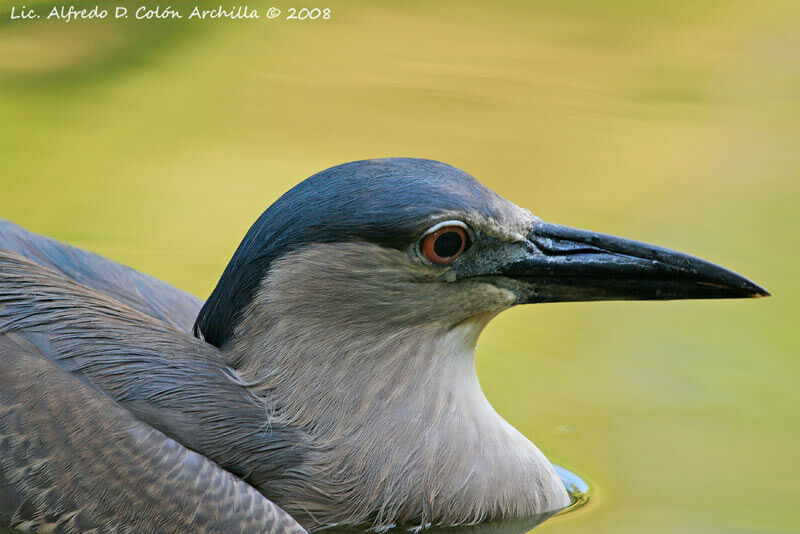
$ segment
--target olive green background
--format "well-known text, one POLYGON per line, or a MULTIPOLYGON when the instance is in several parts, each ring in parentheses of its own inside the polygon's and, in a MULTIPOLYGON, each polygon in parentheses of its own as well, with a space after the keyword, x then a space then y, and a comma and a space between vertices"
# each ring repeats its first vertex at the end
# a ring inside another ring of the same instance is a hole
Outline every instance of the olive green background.
MULTIPOLYGON (((281 193, 310 174, 337 163, 369 157, 412 156, 439 159, 466 170, 503 195, 549 221, 621 235, 693 253, 745 274, 774 292, 773 298, 744 301, 555 304, 513 309, 492 322, 481 339, 477 360, 481 382, 497 410, 555 460, 585 477, 594 488, 589 506, 548 522, 535 532, 584 533, 800 532, 800 450, 800 362, 798 258, 800 181, 800 1, 673 1, 363 2, 335 0, 306 4, 249 2, 253 8, 328 7, 334 12, 331 21, 197 21, 9 21, 10 2, 0 7, 0 217, 124 262, 205 298, 250 224, 281 193)), ((44 14, 54 4, 26 2, 44 14)), ((187 10, 190 2, 173 2, 175 8, 187 10)))

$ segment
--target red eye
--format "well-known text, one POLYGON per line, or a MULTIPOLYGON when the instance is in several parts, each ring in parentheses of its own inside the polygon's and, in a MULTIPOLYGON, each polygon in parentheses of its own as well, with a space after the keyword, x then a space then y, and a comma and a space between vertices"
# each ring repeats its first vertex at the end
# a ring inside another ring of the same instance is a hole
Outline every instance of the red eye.
POLYGON ((467 246, 468 238, 466 231, 462 227, 453 225, 440 228, 424 237, 421 242, 421 250, 422 254, 426 259, 435 264, 446 264, 451 262, 458 258, 463 252, 467 246))

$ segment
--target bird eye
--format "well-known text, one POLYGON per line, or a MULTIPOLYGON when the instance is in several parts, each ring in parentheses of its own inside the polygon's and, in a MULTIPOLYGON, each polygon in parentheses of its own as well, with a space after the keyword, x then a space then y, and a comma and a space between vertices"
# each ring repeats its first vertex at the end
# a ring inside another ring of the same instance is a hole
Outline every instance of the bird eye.
POLYGON ((463 227, 454 225, 446 225, 434 230, 423 237, 420 246, 421 253, 426 259, 435 264, 446 264, 452 262, 462 254, 469 244, 469 238, 467 232, 463 227))

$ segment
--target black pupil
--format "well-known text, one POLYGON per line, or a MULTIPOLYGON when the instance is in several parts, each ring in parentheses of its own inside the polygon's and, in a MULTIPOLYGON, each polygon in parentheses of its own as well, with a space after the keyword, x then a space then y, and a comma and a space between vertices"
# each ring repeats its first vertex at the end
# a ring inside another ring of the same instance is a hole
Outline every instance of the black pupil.
POLYGON ((439 257, 448 258, 453 256, 458 253, 462 246, 462 236, 456 232, 450 231, 444 233, 437 237, 433 245, 434 251, 439 257))

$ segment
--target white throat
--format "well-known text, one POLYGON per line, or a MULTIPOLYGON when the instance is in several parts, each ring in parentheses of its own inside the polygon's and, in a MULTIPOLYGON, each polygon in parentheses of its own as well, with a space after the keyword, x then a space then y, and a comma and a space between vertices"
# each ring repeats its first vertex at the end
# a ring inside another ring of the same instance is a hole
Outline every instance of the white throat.
MULTIPOLYGON (((541 451, 496 413, 482 392, 475 369, 475 347, 482 328, 511 301, 508 292, 487 284, 459 287, 418 283, 389 261, 400 262, 387 252, 382 264, 363 267, 364 258, 379 258, 382 252, 358 247, 351 265, 341 263, 341 273, 331 268, 330 255, 320 259, 315 255, 330 252, 320 247, 271 270, 228 351, 234 368, 269 404, 282 407, 275 415, 284 424, 303 429, 308 435, 307 465, 301 475, 314 483, 299 485, 298 502, 280 503, 289 513, 306 512, 323 524, 370 522, 378 525, 406 521, 452 524, 521 517, 561 509, 570 502, 564 486, 541 451), (464 304, 485 307, 487 302, 496 302, 493 311, 470 314, 454 327, 448 324, 456 314, 463 313, 464 304), (374 296, 389 295, 384 302, 374 296)), ((347 258, 347 250, 339 244, 335 255, 347 258)))

